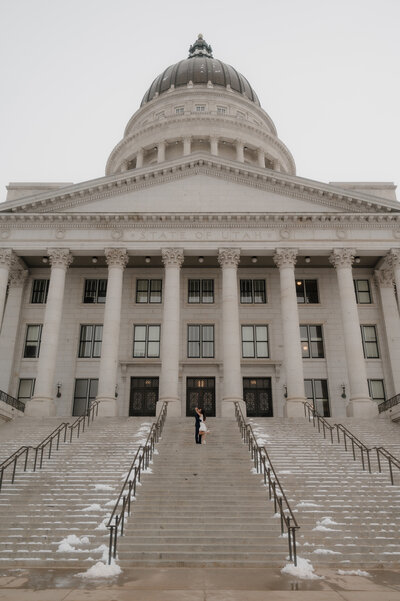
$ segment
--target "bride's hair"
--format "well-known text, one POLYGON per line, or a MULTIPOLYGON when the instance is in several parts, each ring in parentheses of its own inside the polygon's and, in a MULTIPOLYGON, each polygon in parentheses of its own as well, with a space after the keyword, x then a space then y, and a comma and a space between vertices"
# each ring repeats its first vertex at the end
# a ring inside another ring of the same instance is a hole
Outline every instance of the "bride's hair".
POLYGON ((206 417, 205 410, 202 408, 200 408, 200 411, 203 417, 203 421, 206 421, 206 417))

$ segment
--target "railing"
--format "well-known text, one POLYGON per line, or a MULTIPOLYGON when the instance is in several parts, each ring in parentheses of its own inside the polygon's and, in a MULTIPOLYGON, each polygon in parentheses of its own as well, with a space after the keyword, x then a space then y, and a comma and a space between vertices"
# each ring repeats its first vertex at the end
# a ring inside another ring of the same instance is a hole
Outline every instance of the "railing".
POLYGON ((0 400, 24 413, 25 409, 25 404, 17 399, 0 390, 0 400))
POLYGON ((367 446, 354 435, 348 428, 341 424, 335 424, 334 427, 336 426, 338 443, 340 443, 340 436, 339 432, 342 432, 345 450, 348 451, 347 444, 347 440, 349 440, 351 444, 352 452, 353 456, 353 460, 356 461, 356 446, 360 452, 360 456, 363 470, 365 470, 365 465, 364 454, 367 456, 368 470, 371 474, 370 450, 367 446))
POLYGON ((251 425, 246 424, 240 405, 236 401, 235 406, 235 414, 243 441, 247 444, 257 472, 263 474, 265 486, 268 481, 269 499, 274 501, 274 507, 275 513, 280 513, 281 534, 285 534, 285 526, 288 534, 289 557, 296 567, 297 563, 296 532, 300 527, 294 515, 278 478, 267 451, 264 447, 259 447, 251 425))
POLYGON ((109 547, 108 564, 111 564, 112 558, 116 558, 117 551, 118 535, 123 536, 125 523, 125 513, 129 518, 131 511, 131 502, 136 494, 137 483, 140 483, 141 472, 147 469, 154 453, 155 445, 159 440, 163 429, 167 414, 167 402, 164 402, 158 418, 157 422, 153 423, 145 443, 139 447, 132 462, 125 480, 107 525, 109 529, 109 547))
POLYGON ((308 417, 309 421, 313 420, 313 425, 315 428, 315 423, 317 422, 318 431, 321 432, 322 427, 324 439, 326 437, 326 431, 330 432, 331 443, 333 444, 333 433, 334 427, 329 424, 324 417, 320 416, 312 405, 307 402, 303 402, 304 408, 305 417, 308 417))
POLYGON ((390 474, 391 484, 394 485, 393 468, 394 467, 400 471, 400 463, 399 459, 392 455, 388 450, 383 447, 375 447, 377 455, 378 468, 380 473, 382 472, 381 465, 381 458, 385 458, 388 462, 389 470, 390 474))
POLYGON ((5 470, 11 466, 12 470, 11 485, 15 480, 18 458, 23 457, 24 461, 23 471, 26 472, 28 465, 29 456, 34 453, 33 463, 32 468, 34 472, 38 469, 42 469, 46 448, 47 450, 47 458, 50 459, 55 444, 58 451, 61 437, 63 437, 62 443, 67 441, 67 430, 70 429, 69 441, 71 444, 74 430, 76 430, 77 438, 79 438, 82 426, 82 432, 86 431, 84 426, 89 427, 90 423, 98 413, 99 401, 94 401, 91 405, 90 409, 88 413, 76 419, 71 425, 66 422, 61 423, 60 425, 36 446, 22 446, 10 456, 0 464, 0 492, 1 492, 5 470))
POLYGON ((400 394, 398 394, 393 397, 383 402, 378 405, 378 409, 379 413, 381 413, 395 406, 400 403, 400 394))

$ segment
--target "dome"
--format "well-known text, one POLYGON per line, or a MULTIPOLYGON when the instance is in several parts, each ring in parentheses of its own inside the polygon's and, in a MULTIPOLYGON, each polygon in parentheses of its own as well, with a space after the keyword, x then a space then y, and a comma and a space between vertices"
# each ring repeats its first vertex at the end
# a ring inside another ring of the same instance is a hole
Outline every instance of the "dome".
POLYGON ((243 95, 260 107, 260 103, 256 94, 247 79, 231 66, 217 59, 213 58, 211 46, 204 39, 200 33, 198 38, 194 44, 189 48, 189 56, 188 58, 170 66, 155 79, 146 93, 142 101, 141 106, 167 91, 172 87, 206 85, 210 83, 214 86, 220 86, 230 89, 243 95))

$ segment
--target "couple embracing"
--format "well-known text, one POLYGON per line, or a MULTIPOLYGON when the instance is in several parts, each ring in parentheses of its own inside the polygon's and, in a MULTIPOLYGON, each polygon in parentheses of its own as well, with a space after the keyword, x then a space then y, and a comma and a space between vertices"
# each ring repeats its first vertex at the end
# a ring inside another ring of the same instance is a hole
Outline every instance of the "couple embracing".
POLYGON ((209 431, 205 423, 206 417, 204 409, 196 407, 195 410, 195 440, 196 444, 206 444, 206 436, 209 431))

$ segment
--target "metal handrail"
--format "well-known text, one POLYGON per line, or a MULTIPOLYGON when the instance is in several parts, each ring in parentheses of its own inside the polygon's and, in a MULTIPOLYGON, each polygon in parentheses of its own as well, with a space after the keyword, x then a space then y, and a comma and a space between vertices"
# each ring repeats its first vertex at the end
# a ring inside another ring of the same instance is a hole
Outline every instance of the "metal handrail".
POLYGON ((300 528, 287 499, 266 449, 259 446, 251 425, 246 423, 239 403, 235 401, 235 414, 243 441, 247 444, 256 469, 258 473, 263 473, 265 486, 268 480, 269 498, 274 500, 274 510, 276 514, 279 510, 281 525, 281 534, 283 535, 286 527, 288 535, 289 557, 296 567, 297 565, 296 531, 300 528))
POLYGON ((315 428, 315 422, 317 422, 318 432, 320 432, 322 427, 324 439, 326 439, 326 429, 330 432, 331 443, 333 444, 333 433, 334 427, 329 424, 324 417, 320 416, 312 405, 307 402, 303 402, 304 408, 305 417, 307 417, 310 422, 312 417, 313 425, 315 428))
POLYGON ((398 394, 384 401, 378 405, 378 409, 379 413, 383 413, 382 412, 387 410, 400 403, 400 394, 398 394))
POLYGON ((98 416, 98 413, 100 401, 92 401, 89 408, 86 413, 79 417, 69 426, 70 430, 70 444, 72 441, 73 432, 77 427, 77 439, 80 435, 81 424, 82 426, 82 434, 85 430, 85 423, 88 428, 91 420, 93 422, 95 415, 98 416))
POLYGON ((144 445, 140 445, 132 462, 125 480, 106 527, 109 528, 109 545, 108 564, 111 564, 112 558, 116 558, 118 538, 118 533, 123 537, 125 522, 125 512, 130 517, 132 496, 135 497, 137 483, 140 482, 141 472, 147 469, 154 453, 155 445, 159 440, 166 420, 168 403, 164 402, 162 406, 161 411, 156 422, 152 424, 151 428, 144 445), (122 498, 122 505, 120 509, 119 508, 122 498))
POLYGON ((344 445, 346 452, 347 450, 347 438, 351 441, 353 460, 356 461, 356 453, 355 446, 360 450, 360 454, 362 465, 363 470, 365 470, 364 452, 367 457, 368 466, 368 470, 371 474, 370 449, 352 433, 347 427, 342 424, 334 424, 334 428, 336 426, 338 443, 340 443, 340 437, 339 432, 341 431, 343 435, 344 445))
POLYGON ((374 447, 376 451, 377 455, 378 468, 380 473, 382 472, 381 465, 380 456, 387 459, 389 467, 390 474, 391 484, 394 485, 393 466, 400 470, 400 460, 390 453, 386 448, 382 447, 374 447))
POLYGON ((0 390, 0 400, 24 413, 25 409, 25 404, 21 401, 11 396, 2 390, 0 390))

